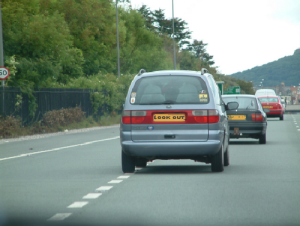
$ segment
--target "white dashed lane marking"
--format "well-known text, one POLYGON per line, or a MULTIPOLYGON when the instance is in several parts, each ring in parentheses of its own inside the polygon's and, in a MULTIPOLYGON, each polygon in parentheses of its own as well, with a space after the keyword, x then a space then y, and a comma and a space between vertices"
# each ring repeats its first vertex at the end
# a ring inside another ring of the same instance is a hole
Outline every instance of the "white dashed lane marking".
POLYGON ((102 186, 98 188, 95 190, 101 192, 103 191, 107 191, 110 190, 113 186, 102 186))
POLYGON ((118 179, 127 179, 131 176, 119 176, 118 179))
POLYGON ((124 180, 112 180, 108 182, 109 184, 116 183, 120 183, 124 180))
POLYGON ((18 158, 25 157, 32 155, 40 154, 50 152, 57 151, 59 150, 71 148, 81 146, 87 145, 99 142, 107 141, 117 139, 120 137, 118 135, 117 137, 107 138, 108 139, 97 140, 89 142, 87 142, 80 144, 73 145, 62 147, 52 149, 36 152, 27 153, 15 156, 4 158, 0 159, 0 161, 2 161, 12 159, 18 158))
POLYGON ((88 194, 84 196, 83 195, 83 199, 95 199, 101 196, 103 194, 101 193, 90 193, 88 194))
POLYGON ((67 208, 81 208, 89 203, 85 201, 77 201, 79 202, 75 202, 68 206, 67 208))
POLYGON ((47 220, 48 221, 61 221, 65 219, 71 215, 73 213, 58 213, 56 214, 47 220))

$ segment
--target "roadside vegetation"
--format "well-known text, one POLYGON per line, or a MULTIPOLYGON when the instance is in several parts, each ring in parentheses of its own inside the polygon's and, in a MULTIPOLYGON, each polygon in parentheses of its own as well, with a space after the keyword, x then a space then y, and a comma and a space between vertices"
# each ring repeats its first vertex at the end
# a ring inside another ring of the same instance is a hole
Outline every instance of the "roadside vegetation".
MULTIPOLYGON (((119 11, 119 29, 121 76, 117 77, 117 52, 115 2, 110 0, 2 0, 2 12, 5 67, 9 68, 10 74, 5 86, 20 87, 23 93, 29 96, 29 109, 32 119, 36 113, 37 105, 34 92, 42 88, 75 88, 99 90, 107 90, 105 97, 101 92, 94 92, 91 97, 95 112, 99 112, 104 106, 110 115, 120 111, 127 91, 132 79, 138 72, 142 68, 148 71, 166 70, 173 69, 172 19, 165 16, 164 11, 160 9, 151 11, 145 4, 139 9, 132 9, 129 0, 120 1, 119 11)), ((242 94, 254 92, 250 83, 220 74, 212 56, 205 50, 208 44, 199 39, 191 40, 191 33, 186 22, 180 18, 175 18, 176 64, 176 69, 200 71, 204 67, 217 79, 225 82, 225 89, 229 86, 240 86, 242 94)), ((41 122, 36 122, 27 128, 18 130, 29 133, 40 130, 41 122)), ((4 119, 9 121, 8 125, 16 125, 18 119, 13 116, 8 116, 4 119)), ((83 119, 85 122, 100 123, 96 115, 91 119, 83 119)), ((78 124, 85 125, 81 122, 73 122, 78 124)), ((66 126, 60 125, 62 129, 66 126)), ((11 136, 15 135, 11 132, 11 136)))
POLYGON ((67 131, 74 129, 79 129, 93 127, 114 125, 120 123, 120 115, 113 114, 100 116, 99 118, 95 118, 90 115, 87 119, 84 115, 86 114, 78 107, 74 108, 49 111, 43 117, 41 121, 32 123, 32 124, 23 127, 21 120, 17 117, 12 116, 2 117, 0 115, 0 139, 8 138, 12 138, 29 135, 50 133, 57 132, 67 131))

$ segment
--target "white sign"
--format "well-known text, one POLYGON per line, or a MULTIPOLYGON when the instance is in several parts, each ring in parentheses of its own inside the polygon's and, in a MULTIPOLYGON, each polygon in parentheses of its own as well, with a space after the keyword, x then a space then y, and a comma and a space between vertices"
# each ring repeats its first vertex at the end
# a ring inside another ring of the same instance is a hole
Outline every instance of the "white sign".
POLYGON ((7 79, 9 75, 9 70, 8 69, 4 67, 0 67, 0 79, 3 80, 7 79))

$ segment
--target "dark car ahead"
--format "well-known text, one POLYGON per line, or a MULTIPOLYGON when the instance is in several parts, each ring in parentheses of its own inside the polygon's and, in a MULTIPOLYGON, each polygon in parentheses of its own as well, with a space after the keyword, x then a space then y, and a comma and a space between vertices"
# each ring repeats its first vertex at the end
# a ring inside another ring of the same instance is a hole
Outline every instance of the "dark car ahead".
POLYGON ((222 95, 223 101, 226 103, 235 101, 239 103, 239 107, 235 110, 231 110, 227 111, 228 121, 229 119, 230 134, 230 138, 250 138, 259 139, 259 144, 266 144, 267 116, 265 111, 269 111, 263 109, 261 104, 256 96, 252 95, 222 95))
POLYGON ((213 76, 207 73, 207 69, 201 72, 176 70, 172 71, 160 71, 147 73, 142 71, 133 79, 125 101, 120 128, 120 138, 122 150, 122 169, 124 173, 133 172, 136 167, 146 167, 148 161, 156 159, 190 159, 201 162, 211 163, 211 167, 212 171, 219 172, 223 171, 223 167, 229 165, 228 141, 229 139, 228 122, 226 113, 226 109, 232 109, 237 108, 237 103, 224 104, 213 76))

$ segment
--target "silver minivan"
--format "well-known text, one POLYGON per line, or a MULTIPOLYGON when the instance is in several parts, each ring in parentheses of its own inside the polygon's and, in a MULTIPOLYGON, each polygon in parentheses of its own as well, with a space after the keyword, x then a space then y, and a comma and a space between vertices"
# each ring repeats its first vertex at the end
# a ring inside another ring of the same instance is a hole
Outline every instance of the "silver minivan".
POLYGON ((190 159, 201 162, 210 163, 212 171, 217 172, 223 171, 224 167, 229 165, 229 153, 228 149, 229 131, 227 115, 226 110, 238 109, 238 102, 231 102, 225 105, 221 98, 219 90, 212 75, 208 73, 206 69, 202 69, 202 72, 177 70, 151 72, 147 73, 142 69, 138 75, 136 75, 131 84, 125 102, 120 127, 120 139, 122 150, 122 169, 124 173, 134 172, 136 167, 146 167, 148 161, 152 161, 156 159, 190 159))

